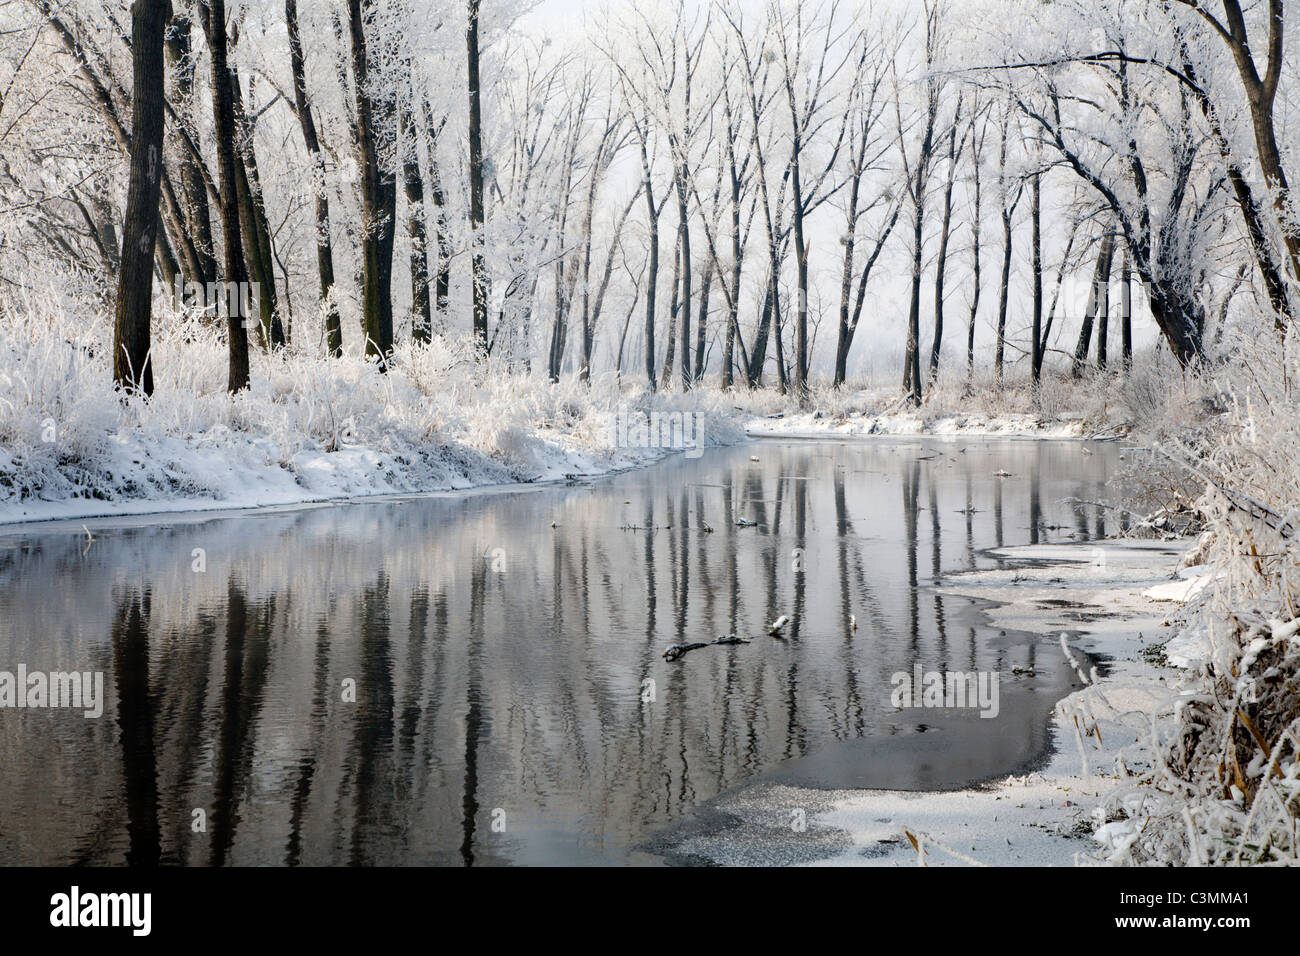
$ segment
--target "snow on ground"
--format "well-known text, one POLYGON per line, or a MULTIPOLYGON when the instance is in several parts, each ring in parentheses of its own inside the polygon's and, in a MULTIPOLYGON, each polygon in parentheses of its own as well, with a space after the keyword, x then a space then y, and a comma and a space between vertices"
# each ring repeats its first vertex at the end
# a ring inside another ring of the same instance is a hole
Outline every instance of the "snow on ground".
POLYGON ((834 415, 812 411, 791 415, 781 414, 757 419, 749 423, 746 431, 753 436, 817 437, 909 436, 913 435, 1063 438, 1103 437, 1090 429, 1081 417, 1048 419, 1027 414, 1006 414, 994 417, 975 415, 924 415, 916 413, 875 414, 865 411, 834 415))
MULTIPOLYGON (((563 480, 568 476, 605 474, 652 462, 675 452, 661 447, 618 447, 600 435, 584 434, 576 428, 544 429, 514 439, 515 461, 449 436, 422 445, 402 442, 395 435, 375 444, 350 444, 344 439, 337 448, 307 447, 291 450, 267 436, 233 434, 220 425, 205 433, 181 438, 133 433, 112 435, 107 454, 96 461, 112 490, 106 498, 69 495, 51 497, 0 498, 0 525, 55 519, 277 506, 378 496, 460 490, 506 484, 563 480)), ((729 424, 703 436, 703 445, 720 445, 743 439, 742 429, 729 424)), ((0 474, 17 467, 0 447, 0 474)))
POLYGON ((290 505, 382 495, 418 494, 604 474, 753 437, 833 437, 910 434, 1069 437, 1114 433, 1123 426, 1099 417, 1028 415, 1007 410, 1012 398, 986 399, 979 414, 952 415, 952 402, 940 391, 922 412, 900 410, 894 388, 814 391, 805 411, 790 415, 792 400, 772 389, 723 391, 712 387, 652 392, 612 374, 557 383, 494 363, 483 365, 443 342, 399 349, 387 375, 357 356, 322 362, 292 354, 256 355, 252 389, 231 397, 224 389, 224 355, 208 329, 187 326, 156 343, 158 388, 150 402, 114 393, 100 351, 42 331, 35 341, 0 331, 0 355, 10 353, 9 372, 0 372, 0 525, 48 520, 290 505), (652 426, 637 435, 636 418, 652 426))
MULTIPOLYGON (((565 425, 537 420, 517 426, 507 452, 478 445, 453 432, 419 444, 392 430, 371 443, 341 437, 337 443, 296 441, 297 449, 270 435, 231 429, 221 423, 201 432, 172 436, 141 428, 123 429, 107 437, 92 464, 103 480, 22 496, 4 496, 5 481, 0 477, 0 524, 169 512, 256 508, 377 496, 460 490, 511 483, 557 481, 572 475, 595 476, 644 465, 690 449, 660 445, 644 447, 620 443, 615 430, 620 409, 584 409, 565 425)), ((917 434, 1073 438, 1083 435, 1079 422, 1046 423, 1015 416, 991 421, 945 418, 931 424, 914 415, 830 418, 813 413, 774 419, 712 401, 690 403, 680 400, 650 405, 666 416, 682 410, 700 416, 699 443, 704 447, 730 444, 751 437, 855 437, 917 434)), ((0 476, 20 473, 24 464, 14 452, 0 444, 0 476)), ((630 404, 623 414, 635 414, 639 404, 630 404)))
POLYGON ((907 833, 917 840, 928 865, 1069 865, 1090 861, 1103 847, 1093 834, 1121 839, 1098 806, 1119 781, 1117 766, 1135 769, 1154 726, 1166 729, 1183 688, 1180 672, 1147 660, 1158 660, 1167 606, 1156 603, 1142 592, 1174 574, 1184 547, 1178 543, 1109 541, 1099 543, 1005 548, 990 553, 1015 561, 1006 568, 952 575, 941 591, 996 602, 988 611, 994 625, 1040 633, 1044 641, 1059 647, 1062 632, 1069 632, 1069 653, 1082 664, 1078 649, 1110 658, 1109 673, 1058 703, 1053 720, 1054 755, 1041 771, 952 792, 820 791, 758 785, 728 794, 711 804, 709 812, 732 821, 726 829, 692 836, 676 847, 679 854, 720 863, 772 862, 823 865, 917 865, 921 860, 907 833), (793 808, 807 809, 807 832, 793 835, 787 821, 793 808))
POLYGON ((105 355, 107 330, 95 325, 80 335, 69 319, 0 330, 0 522, 272 506, 373 496, 435 492, 605 473, 744 439, 744 414, 719 390, 653 393, 611 374, 557 383, 492 360, 484 363, 441 339, 421 348, 408 343, 397 350, 387 375, 359 355, 324 361, 292 352, 254 354, 252 387, 234 396, 226 392, 225 352, 212 330, 190 322, 168 327, 154 344, 157 388, 150 402, 113 391, 105 355))

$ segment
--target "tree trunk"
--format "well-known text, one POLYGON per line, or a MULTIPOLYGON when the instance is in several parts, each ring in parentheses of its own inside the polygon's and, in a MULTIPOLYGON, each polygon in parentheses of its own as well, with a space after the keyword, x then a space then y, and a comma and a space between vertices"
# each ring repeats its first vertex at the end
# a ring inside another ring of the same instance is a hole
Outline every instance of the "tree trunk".
POLYGON ((1072 375, 1076 378, 1081 376, 1086 363, 1086 359, 1091 343, 1094 325, 1100 302, 1100 290, 1103 282, 1108 282, 1111 267, 1110 260, 1113 254, 1114 234, 1108 231, 1102 238, 1096 262, 1088 301, 1072 363, 1072 375))
POLYGON ((679 223, 675 250, 672 283, 672 297, 670 303, 666 353, 662 373, 661 385, 666 388, 670 385, 676 351, 677 333, 677 318, 682 305, 680 298, 683 244, 683 234, 685 230, 685 223, 679 223))
MULTIPOLYGON (((734 385, 734 356, 739 320, 739 300, 741 289, 742 263, 742 240, 740 229, 739 183, 733 176, 733 201, 732 210, 733 246, 732 251, 733 259, 732 291, 728 301, 728 323, 725 342, 722 376, 722 388, 729 389, 734 385)), ((719 275, 719 282, 725 284, 727 280, 725 275, 719 275)))
POLYGON ((1109 287, 1113 261, 1113 242, 1107 254, 1096 288, 1097 364, 1098 369, 1103 371, 1107 368, 1108 356, 1109 312, 1109 287))
MULTIPOLYGON (((373 97, 368 80, 369 68, 363 0, 348 0, 351 48, 355 86, 358 143, 361 156, 362 175, 363 257, 363 326, 365 333, 365 355, 378 358, 380 370, 386 370, 393 344, 391 280, 396 194, 396 180, 392 172, 381 169, 378 147, 378 123, 392 119, 373 97)), ((370 0, 364 0, 368 13, 370 0)))
POLYGON ((773 289, 771 272, 769 271, 759 323, 754 340, 754 345, 746 372, 747 386, 751 389, 759 387, 766 358, 767 341, 770 334, 773 311, 773 289))
POLYGON ((687 170, 684 162, 678 174, 678 210, 681 223, 681 252, 680 265, 681 287, 681 377, 683 391, 690 388, 692 375, 690 353, 690 312, 692 292, 692 269, 690 245, 689 216, 686 194, 686 182, 687 170))
POLYGON ((1007 320, 1009 288, 1012 254, 1012 212, 1004 208, 1002 213, 1003 235, 1003 259, 1001 277, 995 355, 995 373, 998 383, 1002 382, 1004 374, 1005 334, 1007 320))
POLYGON ((236 186, 246 258, 252 281, 256 283, 259 302, 260 335, 263 346, 269 348, 283 347, 285 341, 277 301, 270 234, 260 188, 252 133, 243 104, 238 73, 232 67, 230 71, 233 108, 239 145, 239 161, 236 165, 236 186))
POLYGON ((237 150, 231 74, 227 66, 227 41, 224 0, 212 0, 207 8, 205 27, 210 53, 214 117, 219 174, 225 279, 232 294, 227 295, 229 360, 228 391, 235 392, 249 387, 249 360, 247 340, 248 316, 247 312, 248 278, 242 247, 236 180, 237 150))
POLYGON ((1291 281, 1300 281, 1300 236, 1297 232, 1290 203, 1289 188, 1276 138, 1273 111, 1280 79, 1284 72, 1284 0, 1268 0, 1267 20, 1269 29, 1267 43, 1263 45, 1267 52, 1266 73, 1261 79, 1256 66, 1256 52, 1249 42, 1245 20, 1238 0, 1222 0, 1228 28, 1223 34, 1236 62, 1249 105, 1260 170, 1274 201, 1274 209, 1291 269, 1291 281))
POLYGON ((1128 248, 1124 248, 1121 273, 1120 302, 1120 311, 1122 346, 1122 357, 1123 367, 1126 372, 1132 368, 1132 336, 1131 313, 1131 269, 1128 248))
POLYGON ((929 381, 933 386, 938 374, 944 325, 944 284, 951 225, 952 195, 955 179, 955 170, 958 157, 955 144, 956 126, 960 116, 960 103, 949 137, 949 170, 945 185, 940 243, 936 264, 934 322, 933 339, 929 363, 929 381))
POLYGON ((152 395, 154 389, 150 350, 150 330, 152 299, 152 260, 158 231, 160 182, 162 158, 164 73, 163 44, 168 12, 168 0, 135 0, 132 16, 133 91, 132 96, 132 142, 127 203, 122 233, 123 239, 115 321, 114 350, 114 383, 120 388, 152 395))
MULTIPOLYGON (((603 309, 603 304, 614 270, 615 255, 619 249, 623 229, 639 196, 639 189, 625 205, 614 227, 611 243, 599 285, 592 303, 589 320, 584 317, 583 357, 582 380, 589 380, 594 350, 594 340, 596 328, 603 309)), ((629 319, 635 307, 635 291, 633 301, 629 309, 629 319)), ((621 373, 622 340, 620 340, 619 372, 621 373)), ((587 306, 584 292, 584 316, 586 315, 587 306)), ((623 330, 626 335, 626 322, 623 330)))
MULTIPOLYGON (((198 273, 191 278, 202 286, 217 279, 217 266, 208 195, 203 173, 195 157, 184 151, 182 155, 180 175, 182 195, 185 202, 185 220, 190 232, 196 255, 198 273)), ((174 15, 166 37, 166 45, 176 80, 176 96, 181 113, 188 119, 192 107, 195 73, 192 39, 192 26, 188 15, 174 15)))
POLYGON ((647 290, 644 327, 645 368, 648 388, 652 391, 656 389, 655 359, 655 313, 657 278, 659 266, 659 249, 658 210, 654 202, 652 172, 648 155, 647 142, 649 121, 647 117, 645 131, 639 125, 637 129, 640 149, 647 213, 649 256, 647 268, 647 290))
MULTIPOLYGON (((840 333, 838 337, 834 383, 837 388, 846 382, 847 360, 864 306, 866 289, 871 274, 888 238, 896 224, 902 208, 899 202, 893 210, 864 265, 858 282, 856 295, 852 311, 848 313, 842 308, 840 333)), ((850 236, 846 254, 845 269, 851 268, 852 249, 855 244, 850 236)))
POLYGON ((807 379, 809 363, 808 344, 808 288, 809 276, 804 228, 804 203, 800 173, 801 142, 796 125, 792 149, 791 172, 793 207, 792 213, 795 248, 798 293, 796 327, 796 349, 794 377, 794 389, 797 398, 802 401, 808 392, 807 379))
POLYGON ((972 265, 973 273, 972 280, 973 290, 968 322, 967 347, 967 384, 968 390, 973 377, 976 323, 982 285, 981 280, 981 189, 980 158, 977 151, 973 163, 974 209, 972 219, 972 265))
POLYGON ((434 226, 438 256, 437 272, 434 283, 435 288, 434 309, 437 316, 438 334, 444 334, 449 304, 451 250, 446 217, 446 199, 437 154, 437 150, 442 124, 435 124, 430 104, 426 97, 422 105, 429 170, 430 199, 434 210, 434 226))
POLYGON ((333 295, 334 273, 324 154, 320 144, 307 91, 305 75, 305 59, 298 23, 297 0, 285 0, 285 14, 288 31, 296 110, 311 163, 315 205, 317 262, 320 285, 320 302, 325 311, 326 346, 329 354, 334 357, 342 356, 342 334, 339 312, 333 295))
POLYGON ((910 392, 910 400, 915 407, 920 407, 923 397, 920 370, 919 342, 921 279, 922 275, 924 196, 919 194, 915 205, 911 291, 908 318, 908 332, 904 382, 904 390, 910 392))
POLYGON ((855 168, 850 179, 846 215, 847 228, 844 240, 844 253, 841 278, 839 316, 835 365, 833 377, 833 387, 838 388, 843 385, 846 377, 847 345, 850 337, 849 320, 854 267, 854 257, 862 172, 855 168))
POLYGON ((1032 222, 1031 249, 1032 290, 1033 300, 1031 355, 1031 373, 1033 382, 1038 383, 1041 379, 1041 373, 1046 343, 1043 339, 1043 299, 1041 237, 1041 173, 1034 173, 1031 183, 1031 218, 1032 222))
POLYGON ((469 114, 468 132, 469 148, 470 209, 472 237, 473 333, 475 347, 485 355, 488 349, 488 280, 483 245, 483 230, 485 221, 480 77, 479 72, 479 22, 480 0, 468 0, 467 59, 469 114))
POLYGON ((699 295, 699 309, 696 322, 694 369, 693 377, 695 381, 702 381, 704 372, 706 347, 706 332, 708 315, 713 278, 713 271, 706 268, 699 295))
MULTIPOLYGON (((427 230, 424 208, 424 187, 421 175, 413 112, 409 104, 402 108, 403 176, 407 209, 407 229, 410 242, 409 265, 412 300, 412 338, 414 342, 429 343, 432 335, 432 317, 429 293, 429 274, 427 244, 427 230)), ((414 84, 409 93, 414 96, 414 84)))

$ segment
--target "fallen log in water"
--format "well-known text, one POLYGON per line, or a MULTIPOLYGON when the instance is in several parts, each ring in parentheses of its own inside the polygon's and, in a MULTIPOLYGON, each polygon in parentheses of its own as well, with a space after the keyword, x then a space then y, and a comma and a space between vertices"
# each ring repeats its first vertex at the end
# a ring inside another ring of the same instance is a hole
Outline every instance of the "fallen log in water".
POLYGON ((662 655, 665 660, 671 662, 679 659, 690 651, 710 646, 725 645, 748 644, 752 641, 732 634, 722 636, 710 642, 698 642, 686 644, 674 644, 669 646, 662 655))

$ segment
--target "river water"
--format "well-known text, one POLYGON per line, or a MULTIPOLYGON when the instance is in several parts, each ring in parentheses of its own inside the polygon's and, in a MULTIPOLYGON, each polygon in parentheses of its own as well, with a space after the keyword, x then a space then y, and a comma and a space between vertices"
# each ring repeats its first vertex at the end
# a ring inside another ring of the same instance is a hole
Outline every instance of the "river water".
POLYGON ((586 483, 265 512, 90 522, 0 530, 0 671, 103 673, 102 717, 71 708, 0 707, 0 860, 6 863, 246 865, 655 863, 649 839, 719 792, 768 778, 830 788, 948 789, 1039 765, 1049 755, 1051 707, 1078 685, 1055 643, 989 628, 975 602, 938 594, 932 586, 950 572, 996 565, 993 546, 1093 539, 1115 531, 1096 502, 1119 457, 1112 443, 919 439, 752 443, 586 483), (981 717, 979 709, 896 707, 894 674, 924 670, 991 674, 999 689, 997 716, 981 717), (753 639, 749 644, 702 647, 668 663, 664 648, 730 634, 753 639), (767 626, 783 614, 791 621, 773 638, 767 626))

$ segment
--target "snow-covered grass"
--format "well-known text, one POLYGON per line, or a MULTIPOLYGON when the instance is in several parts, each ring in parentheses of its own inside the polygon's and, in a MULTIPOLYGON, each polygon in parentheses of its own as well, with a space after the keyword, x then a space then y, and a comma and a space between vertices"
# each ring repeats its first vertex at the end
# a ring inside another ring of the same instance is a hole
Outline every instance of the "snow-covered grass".
POLYGON ((1267 335, 1238 344, 1235 360, 1211 374, 1196 422, 1166 422, 1156 435, 1149 465, 1192 477, 1203 492, 1194 505, 1207 529, 1184 561, 1197 584, 1177 595, 1188 602, 1177 616, 1177 633, 1164 649, 1169 660, 1191 667, 1200 680, 1180 701, 1172 743, 1154 748, 1151 765, 1112 797, 1105 857, 1109 862, 1136 864, 1296 864, 1300 859, 1300 622, 1297 618, 1300 553, 1295 536, 1300 528, 1300 473, 1294 454, 1300 443, 1300 407, 1294 392, 1298 363, 1267 335))
POLYGON ((153 335, 155 395, 148 401, 113 391, 110 372, 112 315, 79 312, 52 296, 12 303, 0 318, 0 523, 105 514, 276 505, 379 494, 416 493, 602 473, 651 461, 679 449, 617 441, 613 422, 619 414, 690 412, 699 417, 701 445, 728 444, 752 435, 982 434, 1072 437, 1125 431, 1134 415, 1114 375, 1075 382, 1064 376, 1037 390, 1013 377, 999 387, 985 376, 968 388, 963 370, 940 380, 919 411, 905 405, 896 386, 818 387, 802 405, 775 388, 722 390, 714 386, 649 391, 640 376, 596 374, 588 384, 566 375, 559 383, 495 358, 479 363, 465 345, 438 339, 426 347, 402 342, 386 375, 356 353, 325 360, 314 342, 273 354, 252 350, 252 389, 233 396, 226 391, 227 354, 219 329, 193 316, 161 311, 153 335))
POLYGON ((254 349, 251 390, 232 396, 226 390, 227 354, 217 330, 193 318, 167 317, 154 334, 155 393, 151 401, 114 392, 110 379, 111 319, 101 316, 84 321, 44 301, 31 313, 0 324, 0 522, 119 512, 278 504, 372 494, 424 492, 496 483, 547 480, 626 467, 671 453, 672 447, 619 447, 611 425, 617 413, 690 411, 701 415, 700 444, 732 443, 745 435, 729 399, 716 392, 654 394, 609 375, 551 385, 544 377, 507 369, 493 360, 480 365, 468 351, 439 340, 426 347, 401 346, 387 375, 357 355, 326 361, 291 349, 272 356, 254 349))
POLYGON ((803 408, 794 407, 790 399, 773 390, 745 394, 738 401, 761 417, 749 427, 752 433, 780 435, 965 434, 1066 438, 1123 436, 1151 421, 1188 418, 1190 409, 1175 410, 1201 391, 1198 383, 1185 379, 1166 350, 1150 349, 1136 356, 1129 374, 1087 372, 1077 380, 1062 368, 1045 366, 1041 383, 1032 382, 1025 368, 1010 367, 1000 381, 990 369, 977 369, 969 381, 963 365, 943 366, 937 381, 926 388, 921 408, 911 407, 893 376, 842 389, 817 388, 803 408))

